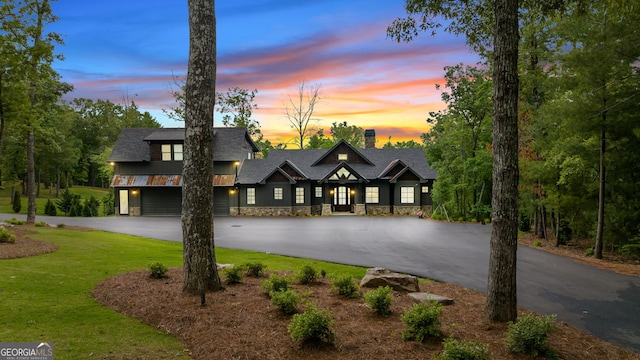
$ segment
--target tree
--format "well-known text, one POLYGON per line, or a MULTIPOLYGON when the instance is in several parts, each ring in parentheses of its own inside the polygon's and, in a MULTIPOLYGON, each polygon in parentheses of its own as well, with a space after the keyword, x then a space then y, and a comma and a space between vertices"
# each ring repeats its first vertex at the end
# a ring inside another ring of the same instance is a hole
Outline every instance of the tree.
POLYGON ((496 0, 494 10, 495 17, 493 75, 493 144, 494 158, 493 162, 492 227, 487 296, 485 307, 485 314, 491 321, 514 321, 517 317, 516 256, 517 249, 518 191, 519 170, 518 163, 518 0, 496 0))
POLYGON ((405 19, 397 19, 387 30, 388 36, 399 41, 409 41, 421 31, 434 31, 442 25, 433 19, 439 16, 448 22, 447 30, 456 34, 464 34, 470 46, 485 55, 489 45, 493 43, 493 108, 493 143, 494 159, 493 166, 492 217, 493 227, 491 239, 491 249, 487 295, 485 313, 491 321, 512 321, 517 317, 516 268, 518 193, 518 136, 517 132, 518 72, 518 0, 511 0, 452 2, 434 2, 423 0, 406 0, 406 9, 409 14, 418 14, 418 21, 412 16, 405 19), (495 25, 492 31, 487 31, 487 26, 495 25))
POLYGON ((216 93, 215 108, 216 112, 222 113, 222 121, 224 126, 242 127, 246 128, 249 134, 253 139, 261 134, 259 121, 252 119, 252 112, 258 108, 257 104, 252 103, 258 91, 256 90, 249 91, 238 87, 228 89, 227 93, 216 93))
POLYGON ((345 121, 343 122, 333 123, 330 131, 333 139, 334 144, 338 143, 340 140, 344 140, 356 148, 364 148, 364 129, 355 125, 350 125, 345 121))
POLYGON ((209 290, 217 291, 223 288, 218 274, 215 255, 213 205, 213 117, 215 97, 216 59, 216 32, 215 1, 207 0, 188 0, 189 13, 190 47, 187 79, 185 89, 185 139, 184 146, 182 218, 184 271, 183 292, 200 293, 204 303, 204 293, 209 290))
POLYGON ((295 98, 289 95, 289 100, 287 104, 285 104, 285 115, 289 122, 291 127, 296 131, 299 149, 303 149, 305 140, 308 137, 310 129, 309 124, 312 119, 316 104, 320 101, 320 84, 310 85, 306 85, 304 80, 297 86, 297 95, 295 98))
POLYGON ((331 138, 324 136, 324 129, 320 128, 314 134, 309 137, 309 141, 307 145, 307 149, 327 149, 331 148, 334 144, 331 138))

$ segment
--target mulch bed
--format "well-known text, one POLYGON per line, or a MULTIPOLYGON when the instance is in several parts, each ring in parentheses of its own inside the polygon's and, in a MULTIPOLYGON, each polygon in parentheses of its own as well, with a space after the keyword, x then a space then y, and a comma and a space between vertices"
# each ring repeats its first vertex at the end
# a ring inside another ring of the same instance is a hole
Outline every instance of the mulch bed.
POLYGON ((0 242, 0 259, 10 259, 28 257, 57 251, 57 246, 43 241, 35 240, 29 238, 25 235, 35 232, 27 228, 19 227, 14 227, 11 231, 13 232, 17 239, 15 243, 8 243, 0 242))
MULTIPOLYGON (((119 275, 105 280, 94 289, 93 294, 98 301, 120 313, 137 318, 180 339, 190 351, 190 355, 195 359, 425 359, 442 350, 441 341, 450 336, 459 339, 476 340, 489 345, 492 359, 533 359, 527 355, 507 353, 504 343, 507 325, 492 323, 484 319, 483 313, 485 298, 483 294, 453 285, 441 283, 421 283, 421 291, 455 298, 455 304, 445 307, 441 319, 443 336, 423 343, 402 340, 402 332, 406 327, 399 316, 414 303, 406 295, 396 293, 391 315, 385 317, 376 314, 364 304, 362 298, 350 300, 331 293, 329 279, 322 279, 315 285, 295 285, 296 291, 312 291, 310 298, 320 309, 329 309, 334 313, 336 340, 334 345, 301 343, 293 340, 286 330, 292 317, 282 315, 261 290, 261 278, 244 277, 241 284, 228 286, 225 291, 206 294, 207 304, 200 307, 200 296, 182 293, 182 268, 172 268, 165 279, 151 279, 148 270, 119 275)), ((640 355, 631 353, 559 322, 557 331, 551 335, 550 343, 564 359, 640 359, 640 355)))

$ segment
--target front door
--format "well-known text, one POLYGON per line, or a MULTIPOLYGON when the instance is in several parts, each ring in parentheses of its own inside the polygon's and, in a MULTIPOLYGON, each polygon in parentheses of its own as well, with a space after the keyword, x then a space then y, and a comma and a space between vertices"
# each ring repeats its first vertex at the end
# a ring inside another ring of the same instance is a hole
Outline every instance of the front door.
POLYGON ((350 188, 345 186, 340 186, 335 188, 334 189, 334 194, 333 199, 334 211, 338 212, 342 212, 351 211, 351 199, 350 188))
POLYGON ((129 191, 127 190, 119 190, 119 214, 122 215, 128 215, 129 213, 129 191))

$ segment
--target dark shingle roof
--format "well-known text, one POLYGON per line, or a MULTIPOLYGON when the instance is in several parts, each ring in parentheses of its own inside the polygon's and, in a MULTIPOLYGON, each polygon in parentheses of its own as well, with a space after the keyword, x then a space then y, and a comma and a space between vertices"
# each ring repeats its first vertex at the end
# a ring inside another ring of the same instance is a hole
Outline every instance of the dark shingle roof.
MULTIPOLYGON (((308 150, 271 150, 266 159, 245 160, 242 165, 238 177, 238 183, 245 184, 258 183, 286 160, 293 164, 312 180, 319 181, 336 168, 336 164, 323 164, 312 166, 317 160, 325 155, 328 150, 324 149, 310 149, 308 150)), ((409 167, 418 175, 424 179, 433 179, 437 178, 437 172, 430 167, 422 149, 408 148, 410 149, 357 149, 361 154, 371 161, 373 165, 363 164, 349 164, 349 167, 365 178, 370 180, 379 178, 388 165, 397 160, 409 167)))
MULTIPOLYGON (((185 140, 184 128, 137 128, 133 129, 123 129, 117 139, 108 161, 113 162, 135 162, 150 161, 149 146, 148 142, 159 142, 164 141, 181 142, 185 140)), ((214 160, 219 161, 231 161, 238 160, 246 158, 246 152, 257 152, 259 150, 248 134, 245 128, 214 128, 214 160)))

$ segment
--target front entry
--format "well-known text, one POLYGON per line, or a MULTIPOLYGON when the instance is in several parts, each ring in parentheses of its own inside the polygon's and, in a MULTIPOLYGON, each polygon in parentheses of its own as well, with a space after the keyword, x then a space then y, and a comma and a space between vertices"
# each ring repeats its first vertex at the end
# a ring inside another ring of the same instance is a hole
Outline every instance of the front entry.
POLYGON ((352 210, 351 205, 353 202, 353 195, 350 188, 346 186, 340 186, 333 189, 333 212, 349 212, 352 210))
POLYGON ((130 191, 121 189, 120 191, 119 189, 119 215, 129 215, 129 192, 130 191))

